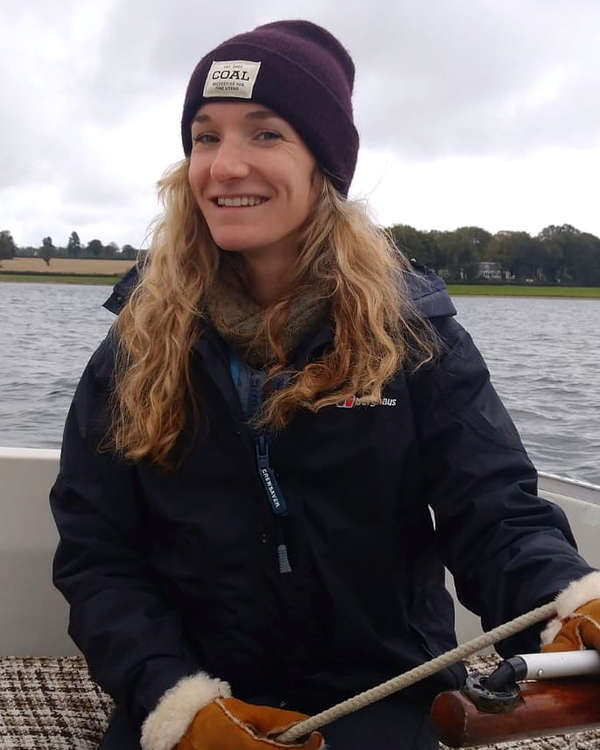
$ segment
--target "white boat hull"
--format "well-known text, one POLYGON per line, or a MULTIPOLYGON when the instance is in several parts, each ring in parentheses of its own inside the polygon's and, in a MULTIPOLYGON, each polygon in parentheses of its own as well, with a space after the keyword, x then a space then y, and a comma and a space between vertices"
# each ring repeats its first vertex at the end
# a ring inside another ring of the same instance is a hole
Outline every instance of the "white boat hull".
MULTIPOLYGON (((48 493, 58 471, 59 451, 47 449, 0 448, 0 501, 2 510, 0 525, 0 655, 22 655, 67 656, 79 653, 67 634, 67 607, 63 598, 53 587, 51 581, 51 563, 58 539, 56 529, 49 510, 48 493)), ((541 495, 559 504, 567 514, 582 554, 593 567, 600 568, 600 546, 598 542, 600 526, 600 487, 541 473, 539 483, 541 495)), ((457 602, 457 633, 460 643, 481 632, 478 619, 457 602)))

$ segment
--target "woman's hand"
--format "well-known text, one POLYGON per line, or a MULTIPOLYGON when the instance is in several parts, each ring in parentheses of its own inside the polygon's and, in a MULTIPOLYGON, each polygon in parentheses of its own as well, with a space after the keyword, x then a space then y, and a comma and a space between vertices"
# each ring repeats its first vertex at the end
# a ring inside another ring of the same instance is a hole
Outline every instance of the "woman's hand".
POLYGON ((200 710, 196 715, 185 734, 177 745, 175 750, 268 750, 272 748, 300 748, 304 750, 323 750, 325 746, 322 735, 315 731, 304 741, 296 741, 292 744, 281 743, 276 740, 277 736, 295 724, 307 718, 305 714, 264 706, 257 706, 232 698, 217 698, 200 710))
POLYGON ((541 648, 542 652, 558 652, 593 648, 600 652, 600 598, 596 598, 577 608, 570 614, 562 618, 560 629, 552 641, 541 648))

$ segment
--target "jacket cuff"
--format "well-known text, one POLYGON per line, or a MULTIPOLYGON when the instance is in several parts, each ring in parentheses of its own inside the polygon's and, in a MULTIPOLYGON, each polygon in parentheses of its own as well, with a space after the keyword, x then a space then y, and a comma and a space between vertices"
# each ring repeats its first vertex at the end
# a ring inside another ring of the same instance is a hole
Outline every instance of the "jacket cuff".
POLYGON ((552 642, 562 627, 562 620, 572 614, 577 609, 593 599, 600 598, 600 571, 595 571, 579 579, 572 582, 561 592, 557 596, 555 600, 557 610, 557 614, 547 625, 541 634, 541 645, 547 645, 552 642))
POLYGON ((214 678, 203 672, 183 678, 163 694, 156 707, 146 718, 142 726, 141 735, 141 750, 172 750, 182 738, 197 712, 216 698, 231 696, 231 689, 227 682, 214 678))

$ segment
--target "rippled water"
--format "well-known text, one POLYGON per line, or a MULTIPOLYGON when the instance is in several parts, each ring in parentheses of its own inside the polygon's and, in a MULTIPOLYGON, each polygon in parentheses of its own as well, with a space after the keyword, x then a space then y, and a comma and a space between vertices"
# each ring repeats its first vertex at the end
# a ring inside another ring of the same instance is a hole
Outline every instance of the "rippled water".
POLYGON ((600 484, 600 339, 598 332, 600 325, 600 300, 562 299, 456 297, 454 301, 459 313, 458 320, 469 330, 486 359, 495 385, 521 433, 524 443, 539 469, 600 484))
POLYGON ((2 390, 0 400, 0 446, 59 447, 67 411, 83 367, 110 326, 114 316, 100 306, 110 293, 110 288, 101 286, 15 283, 2 283, 0 288, 0 382, 2 390))
MULTIPOLYGON (((517 424, 525 444, 539 469, 600 484, 600 354, 598 330, 600 323, 600 300, 471 297, 457 297, 458 320, 468 328, 488 362, 494 383, 517 424)), ((115 318, 100 305, 111 291, 109 287, 0 283, 0 382, 3 386, 0 401, 0 445, 58 448, 68 407, 83 366, 115 318)))

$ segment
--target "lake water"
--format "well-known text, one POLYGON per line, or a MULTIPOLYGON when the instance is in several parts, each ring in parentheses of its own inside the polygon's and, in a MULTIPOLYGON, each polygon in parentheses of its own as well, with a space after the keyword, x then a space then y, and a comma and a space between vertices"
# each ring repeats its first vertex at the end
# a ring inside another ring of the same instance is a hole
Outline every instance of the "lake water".
MULTIPOLYGON (((473 297, 457 297, 458 320, 469 330, 486 359, 496 387, 509 410, 538 469, 600 484, 600 300, 473 297)), ((100 306, 110 292, 109 287, 72 285, 0 283, 0 446, 59 447, 67 409, 84 365, 115 318, 100 306)))

